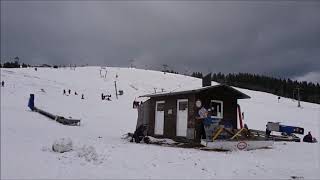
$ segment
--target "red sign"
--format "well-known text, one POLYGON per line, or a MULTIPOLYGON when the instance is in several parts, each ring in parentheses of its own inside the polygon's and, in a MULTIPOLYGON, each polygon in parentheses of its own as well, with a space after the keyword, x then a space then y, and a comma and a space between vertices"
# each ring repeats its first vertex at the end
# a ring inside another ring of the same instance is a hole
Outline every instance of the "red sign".
POLYGON ((247 143, 242 141, 237 144, 237 148, 240 150, 242 150, 246 148, 247 148, 247 143))

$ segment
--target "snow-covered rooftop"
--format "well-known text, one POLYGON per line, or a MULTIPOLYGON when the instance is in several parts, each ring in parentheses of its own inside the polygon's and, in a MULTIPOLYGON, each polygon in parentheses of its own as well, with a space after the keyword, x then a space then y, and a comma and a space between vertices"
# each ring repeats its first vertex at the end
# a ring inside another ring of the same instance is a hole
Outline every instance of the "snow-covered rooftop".
POLYGON ((207 90, 215 89, 220 88, 225 88, 236 93, 238 95, 238 99, 247 99, 251 97, 247 95, 236 89, 226 85, 219 84, 219 85, 208 86, 199 88, 192 89, 180 91, 162 92, 160 93, 148 94, 140 96, 141 97, 151 97, 168 96, 184 94, 196 93, 201 92, 207 90))

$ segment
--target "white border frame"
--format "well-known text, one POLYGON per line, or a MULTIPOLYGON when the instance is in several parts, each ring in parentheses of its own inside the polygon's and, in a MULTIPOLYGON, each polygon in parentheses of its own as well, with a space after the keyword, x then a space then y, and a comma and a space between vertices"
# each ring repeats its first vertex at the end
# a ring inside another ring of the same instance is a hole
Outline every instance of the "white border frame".
POLYGON ((221 117, 216 116, 212 116, 210 117, 216 118, 223 119, 223 109, 224 105, 223 107, 223 101, 219 100, 211 100, 211 102, 221 103, 221 117))

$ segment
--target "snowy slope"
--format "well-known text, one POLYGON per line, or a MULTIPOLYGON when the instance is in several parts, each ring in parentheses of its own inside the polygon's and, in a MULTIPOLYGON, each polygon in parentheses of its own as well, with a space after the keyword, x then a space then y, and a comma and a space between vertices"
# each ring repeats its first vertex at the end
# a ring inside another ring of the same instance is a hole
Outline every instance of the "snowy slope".
MULTIPOLYGON (((201 86, 201 80, 186 76, 153 71, 128 68, 108 68, 107 79, 100 78, 99 71, 100 67, 84 67, 73 70, 66 68, 55 69, 45 68, 39 68, 36 72, 32 68, 22 69, 1 69, 1 80, 5 81, 5 87, 1 89, 1 178, 7 179, 36 178, 64 179, 69 178, 88 178, 92 179, 103 178, 191 178, 201 179, 214 178, 283 178, 288 179, 292 176, 308 178, 320 178, 319 151, 319 144, 295 143, 276 143, 273 149, 269 149, 243 152, 209 152, 192 149, 173 148, 150 145, 129 143, 121 139, 122 135, 135 129, 137 114, 136 109, 132 109, 132 101, 140 95, 154 92, 155 88, 159 92, 162 88, 166 91, 173 91, 187 89, 201 86), (27 109, 27 103, 30 93, 35 93, 35 106, 66 117, 81 118, 81 127, 70 127, 59 124, 27 109), (51 145, 57 138, 67 137, 72 139, 75 147, 74 151, 61 154, 51 152, 51 145), (124 94, 116 101, 114 91, 114 82, 117 78, 118 89, 124 90, 124 94), (112 102, 101 101, 101 92, 112 94, 112 102), (62 95, 63 89, 72 89, 72 96, 67 96, 62 95), (81 100, 80 94, 84 94, 85 100, 81 100), (77 90, 78 96, 73 95, 77 90)), ((302 108, 296 108, 297 102, 282 97, 279 104, 276 96, 261 92, 239 89, 253 98, 246 100, 240 100, 241 107, 245 114, 245 122, 251 128, 264 130, 267 121, 278 121, 284 124, 302 126, 319 139, 320 105, 302 102, 302 108)))

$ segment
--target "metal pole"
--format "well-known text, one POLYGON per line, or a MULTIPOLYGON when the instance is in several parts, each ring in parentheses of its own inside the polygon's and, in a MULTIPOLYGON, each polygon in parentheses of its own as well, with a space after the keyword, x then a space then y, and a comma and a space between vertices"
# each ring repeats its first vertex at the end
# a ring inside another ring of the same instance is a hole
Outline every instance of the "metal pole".
POLYGON ((115 85, 116 98, 118 99, 117 87, 116 82, 117 81, 114 81, 115 85))
POLYGON ((301 107, 300 102, 300 88, 299 87, 297 88, 298 92, 298 107, 301 107))
POLYGON ((295 100, 295 94, 293 89, 293 94, 292 99, 295 100))

